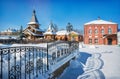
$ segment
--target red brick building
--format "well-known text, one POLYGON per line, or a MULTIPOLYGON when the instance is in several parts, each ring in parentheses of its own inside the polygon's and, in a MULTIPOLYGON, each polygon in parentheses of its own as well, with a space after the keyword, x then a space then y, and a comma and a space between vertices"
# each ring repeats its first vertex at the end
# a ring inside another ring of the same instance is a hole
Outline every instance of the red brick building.
POLYGON ((102 45, 100 44, 107 45, 116 45, 117 43, 117 34, 118 24, 110 21, 107 21, 99 19, 97 20, 91 21, 87 23, 84 24, 84 43, 87 44, 95 44, 102 45))

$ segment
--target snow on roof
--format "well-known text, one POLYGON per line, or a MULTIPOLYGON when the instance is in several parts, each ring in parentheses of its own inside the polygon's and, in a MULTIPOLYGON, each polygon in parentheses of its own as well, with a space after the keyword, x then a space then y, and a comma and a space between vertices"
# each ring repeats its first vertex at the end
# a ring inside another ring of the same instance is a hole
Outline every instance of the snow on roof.
POLYGON ((68 34, 73 33, 79 35, 77 32, 73 31, 69 32, 66 30, 63 30, 59 31, 55 34, 58 35, 70 35, 68 34))
POLYGON ((57 33, 53 32, 45 32, 44 35, 51 34, 51 35, 55 35, 57 33))
POLYGON ((47 30, 44 34, 44 35, 48 34, 52 34, 55 35, 56 34, 53 23, 51 22, 49 25, 47 30))
POLYGON ((56 31, 56 35, 68 35, 70 33, 66 31, 68 30, 62 30, 57 32, 56 31))
POLYGON ((99 19, 98 20, 94 20, 84 24, 84 25, 95 24, 118 24, 110 21, 107 21, 99 19))
POLYGON ((80 34, 74 31, 69 32, 71 33, 75 33, 74 34, 78 35, 80 34))
POLYGON ((0 44, 0 48, 13 47, 26 46, 30 46, 43 47, 47 47, 47 43, 41 43, 39 44, 0 44))
POLYGON ((38 24, 40 23, 34 22, 30 22, 27 24, 38 24))
POLYGON ((33 14, 31 20, 28 24, 39 24, 38 20, 37 19, 35 12, 35 10, 33 10, 33 14))
POLYGON ((42 31, 42 29, 36 28, 34 28, 34 27, 30 25, 31 28, 37 31, 42 31))
POLYGON ((31 31, 28 29, 26 29, 29 33, 35 36, 44 36, 40 34, 36 34, 31 31))

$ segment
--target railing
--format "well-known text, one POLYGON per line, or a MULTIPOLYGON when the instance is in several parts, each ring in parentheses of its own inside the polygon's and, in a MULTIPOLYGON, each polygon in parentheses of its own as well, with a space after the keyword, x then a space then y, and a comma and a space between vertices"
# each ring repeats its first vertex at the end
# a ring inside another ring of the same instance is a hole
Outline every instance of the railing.
POLYGON ((47 43, 47 46, 46 47, 30 46, 26 46, 12 47, 0 48, 0 79, 32 79, 36 77, 36 78, 40 75, 42 75, 48 71, 49 71, 49 65, 53 65, 55 63, 59 62, 60 60, 61 59, 70 54, 74 52, 74 50, 78 49, 78 42, 64 42, 58 41, 60 42, 47 43))
POLYGON ((23 40, 19 39, 15 39, 11 38, 9 39, 0 39, 0 43, 7 44, 17 44, 15 43, 19 44, 24 43, 22 44, 34 43, 32 44, 44 43, 51 42, 55 42, 57 40, 51 40, 41 39, 35 40, 31 40, 21 39, 23 40))

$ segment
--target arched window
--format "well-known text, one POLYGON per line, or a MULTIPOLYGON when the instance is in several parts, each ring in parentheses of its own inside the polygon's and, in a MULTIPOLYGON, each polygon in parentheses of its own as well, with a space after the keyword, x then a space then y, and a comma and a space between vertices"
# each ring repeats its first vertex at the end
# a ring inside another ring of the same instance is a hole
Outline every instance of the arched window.
POLYGON ((95 44, 98 44, 98 39, 96 37, 95 41, 95 44))
POLYGON ((89 34, 92 34, 92 29, 90 29, 89 32, 89 34))
POLYGON ((96 28, 95 30, 95 34, 98 34, 98 30, 96 28))
POLYGON ((89 39, 89 44, 92 44, 92 39, 89 39))
POLYGON ((102 28, 101 33, 104 34, 104 29, 103 30, 102 28))
POLYGON ((28 28, 29 29, 31 29, 30 25, 28 28))
POLYGON ((108 28, 108 34, 111 34, 112 33, 112 29, 110 28, 108 28))
POLYGON ((35 33, 35 31, 36 30, 32 29, 32 32, 35 33))

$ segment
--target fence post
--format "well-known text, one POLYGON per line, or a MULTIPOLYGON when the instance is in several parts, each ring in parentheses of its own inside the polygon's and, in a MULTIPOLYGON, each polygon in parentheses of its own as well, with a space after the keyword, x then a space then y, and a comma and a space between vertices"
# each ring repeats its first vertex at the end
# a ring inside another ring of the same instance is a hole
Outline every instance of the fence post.
POLYGON ((48 61, 49 63, 48 58, 48 51, 49 53, 48 48, 49 48, 48 45, 48 41, 47 44, 47 70, 49 70, 49 65, 48 61))
POLYGON ((1 64, 1 70, 0 68, 1 72, 0 77, 2 79, 2 62, 3 64, 2 55, 2 50, 0 50, 1 54, 0 53, 1 57, 1 62, 0 60, 1 64))
POLYGON ((27 48, 25 48, 25 79, 26 79, 26 56, 27 48))
POLYGON ((10 79, 10 50, 9 48, 8 55, 8 79, 10 79))
POLYGON ((20 46, 20 79, 21 79, 21 72, 22 74, 21 67, 21 56, 22 58, 21 54, 22 48, 20 46))

